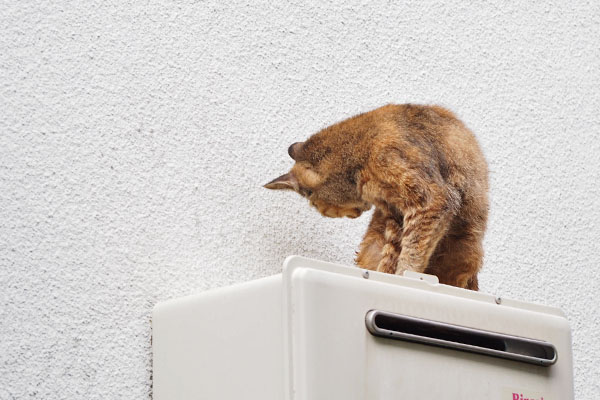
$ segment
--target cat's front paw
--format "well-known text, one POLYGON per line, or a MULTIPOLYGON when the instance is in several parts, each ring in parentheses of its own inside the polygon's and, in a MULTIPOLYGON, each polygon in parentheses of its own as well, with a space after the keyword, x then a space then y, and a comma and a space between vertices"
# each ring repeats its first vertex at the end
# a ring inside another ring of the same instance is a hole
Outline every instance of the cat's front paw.
POLYGON ((318 200, 311 200, 310 203, 324 216, 332 218, 342 218, 340 217, 356 218, 360 216, 364 210, 360 207, 352 206, 339 206, 327 203, 323 201, 316 199, 318 200))
MULTIPOLYGON (((377 271, 380 272, 386 273, 393 274, 396 272, 398 263, 397 262, 397 258, 392 256, 384 256, 379 263, 377 267, 377 271)), ((384 247, 384 252, 385 250, 385 245, 384 247)))
POLYGON ((398 264, 395 269, 394 274, 401 276, 403 276, 404 272, 408 270, 408 268, 404 267, 403 267, 399 264, 398 264))

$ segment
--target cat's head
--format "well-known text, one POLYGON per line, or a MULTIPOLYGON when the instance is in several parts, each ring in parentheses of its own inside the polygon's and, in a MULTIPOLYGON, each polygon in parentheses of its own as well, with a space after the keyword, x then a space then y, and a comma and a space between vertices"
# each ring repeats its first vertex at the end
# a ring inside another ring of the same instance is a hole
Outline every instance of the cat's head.
POLYGON ((343 217, 356 218, 372 206, 362 199, 358 185, 361 169, 347 145, 336 145, 335 138, 328 138, 325 131, 313 136, 305 142, 298 142, 291 145, 288 150, 289 156, 296 162, 289 172, 264 185, 267 189, 282 190, 293 190, 309 200, 310 204, 316 208, 323 215, 329 217, 343 217))

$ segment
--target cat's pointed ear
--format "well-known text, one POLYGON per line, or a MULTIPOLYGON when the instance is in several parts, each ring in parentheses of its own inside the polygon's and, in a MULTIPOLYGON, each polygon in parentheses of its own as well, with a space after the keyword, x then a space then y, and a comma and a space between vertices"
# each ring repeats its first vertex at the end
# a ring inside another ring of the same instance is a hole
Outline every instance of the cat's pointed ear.
POLYGON ((289 156, 293 159, 293 160, 298 161, 298 157, 304 143, 305 142, 296 142, 289 146, 288 151, 289 156))
POLYGON ((285 190, 285 189, 298 191, 299 187, 298 181, 294 175, 290 172, 279 177, 264 185, 265 188, 277 190, 285 190))

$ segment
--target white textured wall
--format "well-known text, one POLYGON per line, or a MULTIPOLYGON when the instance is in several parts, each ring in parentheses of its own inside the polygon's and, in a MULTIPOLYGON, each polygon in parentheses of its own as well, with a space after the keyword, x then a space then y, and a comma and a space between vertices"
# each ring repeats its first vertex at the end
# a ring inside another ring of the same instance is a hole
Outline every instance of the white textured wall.
POLYGON ((486 242, 487 260, 480 280, 483 291, 560 307, 568 314, 573 330, 577 399, 600 399, 599 335, 600 185, 600 2, 592 1, 507 5, 503 1, 474 5, 464 1, 430 2, 411 0, 395 6, 384 2, 347 1, 326 5, 316 0, 305 3, 196 2, 0 1, 0 399, 148 399, 151 393, 150 310, 157 301, 277 273, 286 254, 298 254, 350 264, 369 217, 352 220, 325 220, 294 194, 269 192, 260 186, 291 166, 286 147, 335 121, 389 102, 436 102, 454 109, 478 135, 491 165, 492 213, 486 242))

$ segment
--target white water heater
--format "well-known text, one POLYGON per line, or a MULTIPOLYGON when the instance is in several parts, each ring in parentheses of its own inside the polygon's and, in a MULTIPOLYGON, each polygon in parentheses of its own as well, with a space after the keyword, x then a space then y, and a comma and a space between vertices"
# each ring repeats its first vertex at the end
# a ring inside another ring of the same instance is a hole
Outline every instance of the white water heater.
POLYGON ((511 300, 439 284, 433 275, 413 274, 401 277, 294 256, 285 260, 283 274, 157 304, 153 314, 153 400, 205 399, 210 400, 383 400, 402 399, 573 400, 571 337, 568 322, 559 309, 511 300))

